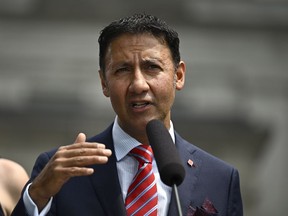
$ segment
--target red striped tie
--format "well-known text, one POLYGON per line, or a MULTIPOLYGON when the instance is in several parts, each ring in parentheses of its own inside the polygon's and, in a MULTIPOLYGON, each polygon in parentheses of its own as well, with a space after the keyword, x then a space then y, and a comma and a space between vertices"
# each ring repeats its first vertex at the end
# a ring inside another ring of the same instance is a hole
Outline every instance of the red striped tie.
POLYGON ((138 160, 139 164, 138 171, 133 180, 128 190, 127 196, 125 202, 127 213, 128 216, 157 216, 157 206, 158 200, 157 189, 154 175, 152 171, 152 160, 153 156, 151 147, 147 145, 140 145, 131 150, 131 154, 138 160))

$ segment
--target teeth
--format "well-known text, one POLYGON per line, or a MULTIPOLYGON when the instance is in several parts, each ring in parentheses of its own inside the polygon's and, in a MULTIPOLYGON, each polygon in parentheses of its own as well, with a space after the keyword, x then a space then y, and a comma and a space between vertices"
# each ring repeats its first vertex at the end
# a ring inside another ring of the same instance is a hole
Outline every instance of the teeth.
POLYGON ((147 103, 135 103, 134 102, 133 107, 141 107, 147 105, 149 103, 145 102, 147 103))

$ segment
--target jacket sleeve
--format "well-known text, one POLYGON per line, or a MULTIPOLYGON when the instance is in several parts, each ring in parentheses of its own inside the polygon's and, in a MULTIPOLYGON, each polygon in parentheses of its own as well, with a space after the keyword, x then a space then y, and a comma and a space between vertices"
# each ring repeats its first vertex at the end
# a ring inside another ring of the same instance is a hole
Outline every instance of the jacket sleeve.
POLYGON ((32 182, 35 178, 42 170, 48 162, 50 160, 51 156, 47 153, 42 153, 37 159, 34 165, 30 179, 25 186, 22 191, 22 194, 20 198, 11 215, 12 216, 29 216, 26 210, 25 205, 23 199, 23 195, 26 188, 28 184, 32 182))

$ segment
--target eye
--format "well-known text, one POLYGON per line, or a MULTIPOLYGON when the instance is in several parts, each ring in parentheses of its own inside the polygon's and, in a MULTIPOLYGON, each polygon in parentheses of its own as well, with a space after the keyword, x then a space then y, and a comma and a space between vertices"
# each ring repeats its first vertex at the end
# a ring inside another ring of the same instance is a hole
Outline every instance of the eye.
POLYGON ((151 61, 145 61, 142 66, 143 66, 143 69, 150 71, 154 71, 161 70, 161 66, 155 62, 151 61))
POLYGON ((127 67, 121 67, 119 68, 118 68, 114 71, 117 73, 129 72, 131 70, 127 67))
POLYGON ((149 66, 149 68, 154 69, 158 69, 160 67, 158 66, 159 65, 153 64, 149 66))
POLYGON ((157 73, 161 71, 162 71, 162 69, 159 65, 153 64, 152 64, 148 66, 147 70, 152 73, 157 73))

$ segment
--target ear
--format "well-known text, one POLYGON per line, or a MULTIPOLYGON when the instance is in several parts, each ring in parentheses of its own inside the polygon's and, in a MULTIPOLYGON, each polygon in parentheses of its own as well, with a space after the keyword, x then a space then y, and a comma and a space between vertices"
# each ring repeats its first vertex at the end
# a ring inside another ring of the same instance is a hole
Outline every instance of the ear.
POLYGON ((177 90, 181 90, 184 87, 185 79, 186 66, 184 62, 182 61, 180 61, 180 62, 177 69, 176 68, 175 79, 175 87, 177 90))
POLYGON ((104 72, 103 73, 100 69, 98 72, 99 72, 100 79, 101 81, 102 91, 105 96, 108 97, 110 96, 109 91, 109 90, 106 79, 103 74, 104 72))

